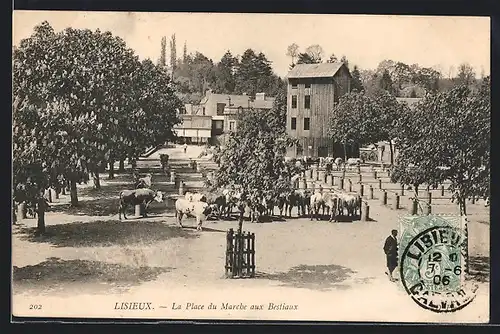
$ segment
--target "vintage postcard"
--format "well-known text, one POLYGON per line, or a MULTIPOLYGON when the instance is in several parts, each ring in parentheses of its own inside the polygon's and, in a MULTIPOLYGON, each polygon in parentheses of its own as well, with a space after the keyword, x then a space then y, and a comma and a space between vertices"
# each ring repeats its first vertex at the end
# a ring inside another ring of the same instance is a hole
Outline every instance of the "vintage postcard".
POLYGON ((482 17, 113 12, 13 11, 12 180, 12 308, 14 317, 100 319, 335 321, 455 323, 489 323, 490 231, 490 18, 482 17))

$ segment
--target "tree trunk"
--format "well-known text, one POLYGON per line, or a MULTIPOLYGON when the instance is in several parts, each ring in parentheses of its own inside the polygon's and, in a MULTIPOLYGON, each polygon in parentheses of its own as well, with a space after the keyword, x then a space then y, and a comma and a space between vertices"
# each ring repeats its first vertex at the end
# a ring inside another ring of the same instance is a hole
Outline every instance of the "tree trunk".
MULTIPOLYGON (((468 239, 468 228, 467 219, 464 219, 464 240, 462 244, 462 255, 464 259, 464 270, 466 274, 470 274, 469 258, 468 239)), ((465 196, 460 196, 459 200, 458 198, 459 203, 460 215, 462 216, 466 216, 467 214, 466 205, 466 201, 465 196)))
POLYGON ((120 159, 119 164, 119 168, 118 172, 123 173, 125 168, 124 167, 124 159, 120 159))
POLYGON ((94 189, 99 189, 101 188, 100 181, 99 172, 99 168, 95 168, 93 175, 93 176, 94 189))
POLYGON ((42 192, 39 197, 37 201, 37 228, 36 235, 41 235, 45 234, 45 218, 46 204, 45 200, 43 196, 43 192, 42 192))
POLYGON ((392 167, 394 164, 394 148, 392 142, 392 140, 389 141, 390 153, 390 161, 392 167))
POLYGON ((345 142, 343 143, 344 155, 344 163, 348 162, 347 161, 347 146, 345 142))
POLYGON ((114 179, 114 161, 112 158, 109 162, 109 168, 108 179, 114 179))
POLYGON ((241 234, 242 232, 242 228, 244 215, 243 210, 240 210, 238 226, 238 234, 241 234))
POLYGON ((70 190, 71 206, 74 207, 78 206, 78 202, 77 189, 76 180, 74 179, 73 178, 70 182, 70 190))

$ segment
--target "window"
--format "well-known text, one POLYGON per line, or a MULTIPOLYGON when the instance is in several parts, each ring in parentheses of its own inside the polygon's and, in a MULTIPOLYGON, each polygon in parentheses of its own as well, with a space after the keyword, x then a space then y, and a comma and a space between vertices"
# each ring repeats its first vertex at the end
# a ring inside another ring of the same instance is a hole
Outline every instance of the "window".
POLYGON ((216 114, 220 116, 223 115, 224 115, 225 103, 217 103, 217 109, 216 114))
POLYGON ((304 118, 304 130, 310 130, 310 118, 304 118))
POLYGON ((292 85, 292 89, 296 89, 298 86, 297 82, 292 82, 291 85, 292 85))
POLYGON ((305 86, 305 88, 311 88, 311 84, 310 83, 306 83, 305 86))
POLYGON ((310 109, 311 96, 310 95, 306 95, 305 97, 304 104, 304 108, 306 109, 310 109))
POLYGON ((203 107, 202 110, 202 115, 205 115, 205 107, 203 107))
POLYGON ((229 129, 230 131, 234 131, 235 129, 235 121, 230 121, 229 124, 229 129))
POLYGON ((291 128, 292 130, 296 130, 296 117, 292 117, 291 120, 291 128))
POLYGON ((298 96, 294 95, 292 97, 292 109, 296 109, 297 107, 297 97, 298 96))

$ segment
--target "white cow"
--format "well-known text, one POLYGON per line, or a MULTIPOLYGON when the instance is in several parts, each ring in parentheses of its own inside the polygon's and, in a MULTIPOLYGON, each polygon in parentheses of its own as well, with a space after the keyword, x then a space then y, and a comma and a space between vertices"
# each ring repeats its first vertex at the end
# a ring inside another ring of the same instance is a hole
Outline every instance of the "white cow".
POLYGON ((207 199, 205 195, 201 193, 196 193, 186 192, 185 196, 185 200, 186 199, 192 202, 207 202, 207 199))
POLYGON ((202 231, 202 224, 204 220, 206 220, 207 215, 210 214, 212 207, 208 205, 208 203, 199 201, 195 202, 190 201, 184 198, 179 198, 175 204, 175 214, 177 218, 178 223, 181 228, 183 227, 182 223, 182 219, 184 215, 191 216, 196 218, 197 228, 198 231, 202 231))

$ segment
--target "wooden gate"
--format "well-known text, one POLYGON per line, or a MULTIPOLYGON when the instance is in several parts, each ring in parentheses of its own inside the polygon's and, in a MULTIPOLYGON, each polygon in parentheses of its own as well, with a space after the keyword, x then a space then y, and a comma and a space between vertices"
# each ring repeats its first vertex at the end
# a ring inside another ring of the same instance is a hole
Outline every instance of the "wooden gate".
POLYGON ((226 278, 251 278, 255 277, 255 234, 247 232, 239 233, 235 233, 233 229, 229 229, 227 232, 227 240, 226 257, 225 274, 226 278))

